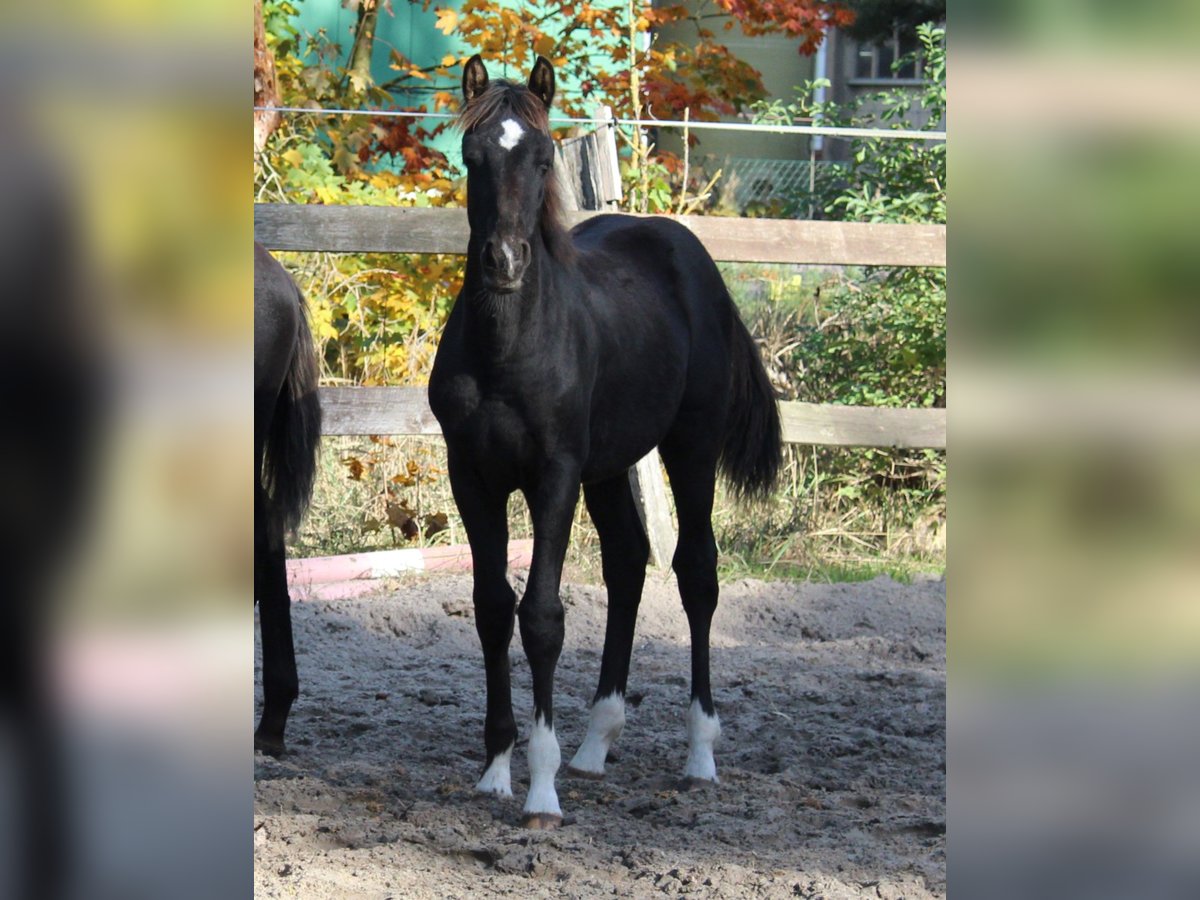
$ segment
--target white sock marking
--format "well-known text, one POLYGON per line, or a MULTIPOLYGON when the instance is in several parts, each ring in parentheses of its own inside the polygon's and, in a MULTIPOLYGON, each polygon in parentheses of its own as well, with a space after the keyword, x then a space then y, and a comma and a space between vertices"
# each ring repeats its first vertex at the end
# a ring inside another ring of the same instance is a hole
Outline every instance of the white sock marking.
POLYGON ((684 775, 705 780, 718 781, 713 753, 713 746, 721 731, 719 720, 715 714, 711 716, 705 714, 698 700, 693 700, 688 712, 687 725, 689 749, 684 775))
POLYGON ((481 792, 492 793, 507 797, 512 797, 510 768, 512 745, 506 750, 494 757, 488 768, 478 783, 476 789, 481 792))
POLYGON ((595 702, 592 706, 588 731, 583 743, 570 763, 570 768, 603 776, 605 770, 605 762, 608 750, 621 733, 625 721, 624 698, 616 692, 595 702))
POLYGON ((514 119, 507 119, 502 122, 503 133, 499 140, 500 146, 507 150, 511 150, 519 143, 525 132, 523 127, 514 119))
POLYGON ((546 813, 561 816, 561 810, 553 781, 561 761, 560 748, 553 729, 547 726, 540 715, 534 721, 529 740, 528 753, 530 776, 530 789, 524 808, 525 814, 546 813))

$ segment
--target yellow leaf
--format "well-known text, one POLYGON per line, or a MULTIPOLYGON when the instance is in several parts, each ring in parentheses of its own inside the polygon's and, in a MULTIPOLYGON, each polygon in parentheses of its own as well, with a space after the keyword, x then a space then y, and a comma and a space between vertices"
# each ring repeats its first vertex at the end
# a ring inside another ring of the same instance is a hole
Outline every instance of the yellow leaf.
POLYGON ((546 57, 550 57, 556 46, 556 42, 552 36, 544 34, 535 40, 534 47, 535 51, 540 55, 546 57))
POLYGON ((448 36, 456 29, 459 17, 458 12, 452 9, 436 9, 437 19, 436 28, 448 36))
POLYGON ((442 58, 441 65, 444 67, 448 67, 454 65, 456 61, 456 57, 452 54, 447 54, 442 58))
POLYGON ((292 166, 298 168, 302 166, 303 162, 303 158, 297 149, 293 149, 282 154, 282 158, 292 166))

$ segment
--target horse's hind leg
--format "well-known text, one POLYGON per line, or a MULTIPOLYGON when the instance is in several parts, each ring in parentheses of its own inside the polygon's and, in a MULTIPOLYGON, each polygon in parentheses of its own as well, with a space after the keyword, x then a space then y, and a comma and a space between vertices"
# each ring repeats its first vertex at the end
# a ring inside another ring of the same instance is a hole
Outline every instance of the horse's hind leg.
POLYGON ((608 594, 607 625, 598 687, 593 699, 589 728, 583 743, 569 765, 569 771, 588 777, 603 777, 608 749, 619 735, 624 724, 624 702, 637 614, 643 587, 649 552, 648 540, 636 509, 628 474, 623 473, 615 478, 584 486, 585 501, 600 538, 604 579, 608 594))
POLYGON ((709 654, 710 626, 718 603, 717 555, 711 520, 715 484, 716 452, 705 453, 703 448, 685 441, 674 441, 659 448, 669 474, 679 523, 679 536, 672 562, 690 629, 692 656, 692 687, 687 722, 689 750, 684 776, 717 782, 713 746, 720 734, 720 726, 711 694, 709 654))
POLYGON ((259 607, 263 667, 263 713, 255 733, 255 749, 276 756, 284 752, 284 730, 291 707, 298 694, 298 682, 292 633, 290 602, 287 586, 283 529, 278 519, 270 514, 265 493, 256 479, 255 506, 255 599, 259 607))

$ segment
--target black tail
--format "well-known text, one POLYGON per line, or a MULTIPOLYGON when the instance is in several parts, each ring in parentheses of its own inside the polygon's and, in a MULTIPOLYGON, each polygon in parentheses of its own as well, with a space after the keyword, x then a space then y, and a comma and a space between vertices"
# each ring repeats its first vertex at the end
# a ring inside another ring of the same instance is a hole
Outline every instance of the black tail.
POLYGON ((723 440, 720 467, 722 473, 743 499, 765 499, 774 487, 782 462, 782 442, 780 418, 775 394, 760 358, 757 346, 735 311, 733 318, 731 403, 723 440))
POLYGON ((274 411, 265 445, 262 479, 272 509, 282 522, 285 531, 292 532, 297 527, 310 500, 315 473, 321 430, 321 411, 317 389, 319 368, 303 296, 295 289, 300 312, 294 353, 274 411))

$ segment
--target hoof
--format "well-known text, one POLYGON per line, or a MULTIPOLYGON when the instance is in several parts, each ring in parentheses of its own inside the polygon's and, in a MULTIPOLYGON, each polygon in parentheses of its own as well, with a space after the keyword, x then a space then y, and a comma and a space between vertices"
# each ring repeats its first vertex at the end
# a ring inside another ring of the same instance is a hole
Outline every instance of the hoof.
POLYGON ((281 736, 275 737, 256 734, 254 742, 254 748, 256 752, 261 752, 267 755, 277 758, 282 757, 286 752, 285 744, 281 736))
POLYGON ((570 776, 595 781, 602 781, 606 775, 602 772, 595 772, 576 768, 573 766, 568 765, 565 772, 570 776))
POLYGON ((563 824, 563 816, 550 813, 530 813, 523 816, 521 822, 522 827, 533 830, 555 830, 563 824))
POLYGON ((679 790, 687 792, 715 791, 718 786, 718 782, 714 779, 705 779, 694 776, 685 776, 680 780, 679 790))

